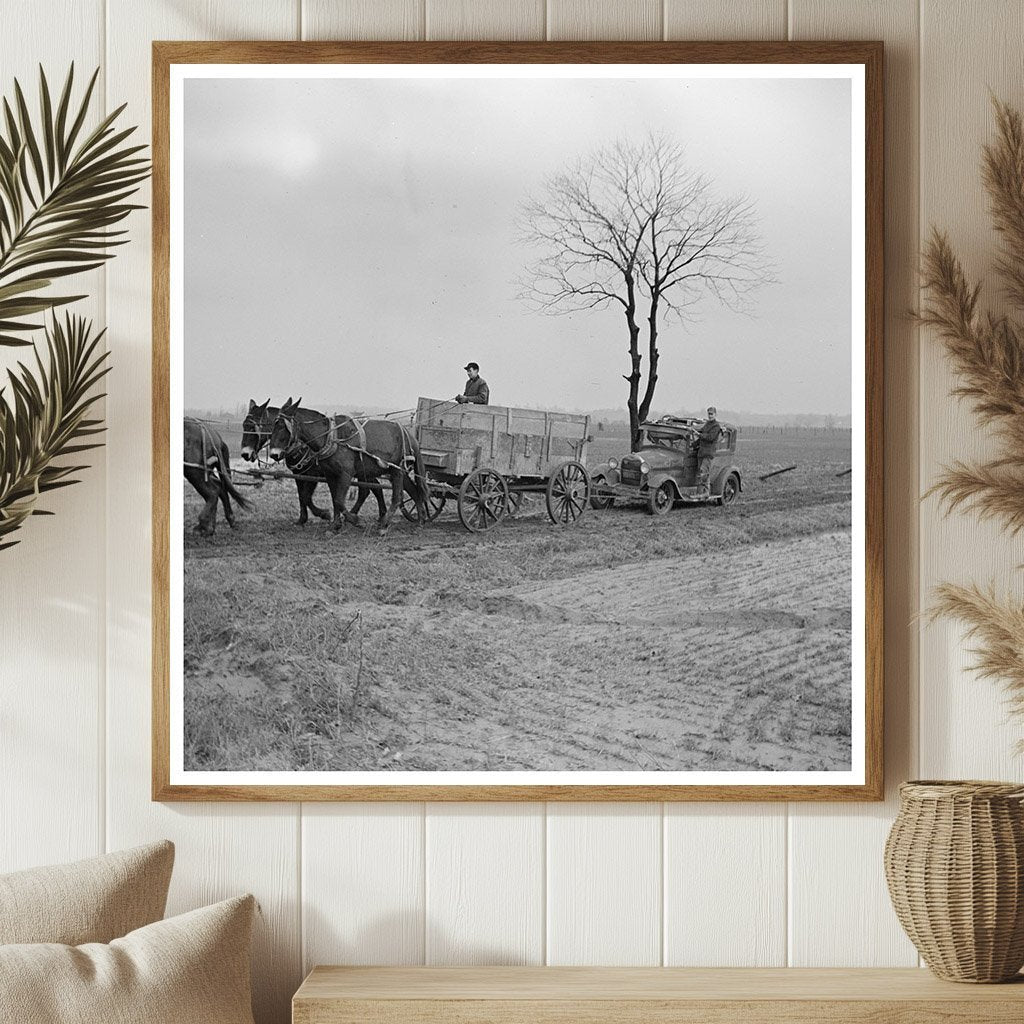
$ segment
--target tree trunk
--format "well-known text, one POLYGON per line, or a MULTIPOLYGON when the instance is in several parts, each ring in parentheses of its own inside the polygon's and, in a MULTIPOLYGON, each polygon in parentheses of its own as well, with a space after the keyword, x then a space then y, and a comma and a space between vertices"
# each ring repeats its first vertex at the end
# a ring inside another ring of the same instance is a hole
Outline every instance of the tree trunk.
POLYGON ((640 330, 635 318, 636 307, 634 281, 630 273, 626 273, 627 301, 625 312, 629 334, 629 352, 631 363, 631 373, 623 378, 629 383, 629 393, 627 404, 630 419, 631 451, 635 451, 639 444, 639 423, 641 422, 638 411, 638 397, 639 393, 641 357, 639 353, 638 341, 640 330))
POLYGON ((658 375, 657 371, 659 359, 659 352, 657 348, 657 325, 658 299, 656 294, 652 297, 648 319, 649 333, 649 362, 647 382, 644 395, 638 409, 640 423, 648 418, 655 391, 658 375))

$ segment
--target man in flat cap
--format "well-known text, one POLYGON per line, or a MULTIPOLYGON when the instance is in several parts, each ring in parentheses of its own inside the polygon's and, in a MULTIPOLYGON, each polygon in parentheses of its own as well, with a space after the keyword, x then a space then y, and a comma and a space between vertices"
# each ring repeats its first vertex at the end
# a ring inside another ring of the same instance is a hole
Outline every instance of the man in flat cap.
POLYGON ((697 454, 698 460, 698 484, 703 496, 710 496, 710 471, 717 449, 719 440, 724 432, 717 420, 717 409, 711 405, 707 410, 707 418, 699 429, 697 454))
POLYGON ((480 377, 478 363, 470 362, 464 368, 468 375, 468 379, 464 391, 461 395, 456 396, 455 401, 461 404, 489 404, 489 388, 485 381, 480 377))

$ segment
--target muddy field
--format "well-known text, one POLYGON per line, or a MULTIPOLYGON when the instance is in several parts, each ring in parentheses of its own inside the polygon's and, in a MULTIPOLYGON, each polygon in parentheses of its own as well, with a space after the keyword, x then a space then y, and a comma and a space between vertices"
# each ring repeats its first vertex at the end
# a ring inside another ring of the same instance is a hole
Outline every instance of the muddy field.
MULTIPOLYGON (((520 517, 481 537, 463 531, 450 504, 438 522, 420 529, 399 518, 387 537, 375 532, 373 500, 363 509, 364 525, 334 533, 320 520, 298 529, 294 485, 275 482, 251 493, 257 506, 230 532, 221 519, 213 539, 188 533, 201 504, 190 488, 185 497, 185 765, 191 769, 533 770, 841 770, 850 762, 850 491, 848 431, 744 431, 736 460, 745 474, 743 495, 731 508, 682 508, 655 519, 636 506, 588 513, 574 529, 549 526, 538 499, 529 500, 520 517), (761 483, 756 474, 796 461, 799 470, 761 483)), ((591 450, 591 465, 613 450, 620 454, 621 443, 606 439, 591 450)))

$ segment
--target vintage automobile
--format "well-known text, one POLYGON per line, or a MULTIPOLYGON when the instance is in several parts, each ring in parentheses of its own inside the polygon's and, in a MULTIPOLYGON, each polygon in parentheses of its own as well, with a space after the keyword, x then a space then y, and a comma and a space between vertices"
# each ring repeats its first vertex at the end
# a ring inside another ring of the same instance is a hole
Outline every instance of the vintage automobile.
POLYGON ((703 419, 666 416, 657 421, 642 423, 640 443, 636 451, 592 468, 590 472, 592 483, 591 504, 594 509, 606 509, 618 500, 643 501, 651 514, 665 514, 677 502, 725 505, 734 502, 743 488, 740 470, 732 461, 736 449, 737 429, 728 423, 721 423, 723 431, 711 470, 709 491, 704 493, 697 483, 697 438, 703 419))

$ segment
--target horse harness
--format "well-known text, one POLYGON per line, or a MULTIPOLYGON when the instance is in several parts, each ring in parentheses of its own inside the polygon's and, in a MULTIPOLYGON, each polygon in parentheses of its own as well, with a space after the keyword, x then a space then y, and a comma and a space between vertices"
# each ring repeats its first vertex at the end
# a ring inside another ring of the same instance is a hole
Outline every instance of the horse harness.
POLYGON ((290 442, 285 452, 286 459, 298 456, 298 461, 291 466, 293 473, 300 473, 314 465, 318 467, 335 455, 339 447, 344 447, 373 461, 379 468, 398 470, 406 475, 412 482, 416 483, 415 470, 410 468, 409 463, 414 459, 407 431, 399 424, 402 440, 402 466, 391 463, 367 450, 365 425, 369 418, 361 420, 349 416, 346 421, 355 427, 355 432, 342 439, 336 435, 341 424, 336 421, 330 422, 326 431, 314 440, 325 442, 321 448, 314 449, 311 443, 298 437, 294 424, 295 417, 279 412, 278 416, 288 427, 290 442), (358 443, 353 443, 352 438, 358 439, 358 443))

